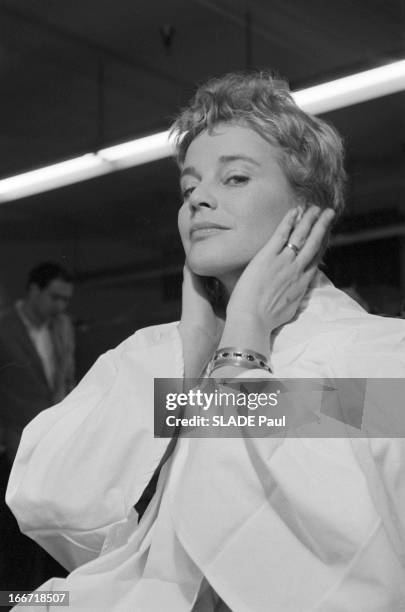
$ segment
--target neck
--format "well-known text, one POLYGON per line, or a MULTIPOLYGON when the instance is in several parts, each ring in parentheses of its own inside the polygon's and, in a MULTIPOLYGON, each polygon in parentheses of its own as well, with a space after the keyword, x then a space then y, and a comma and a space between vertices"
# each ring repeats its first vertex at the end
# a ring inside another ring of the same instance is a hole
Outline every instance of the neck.
POLYGON ((217 278, 221 284, 224 290, 226 301, 227 304, 237 283, 243 271, 244 270, 239 270, 217 278))

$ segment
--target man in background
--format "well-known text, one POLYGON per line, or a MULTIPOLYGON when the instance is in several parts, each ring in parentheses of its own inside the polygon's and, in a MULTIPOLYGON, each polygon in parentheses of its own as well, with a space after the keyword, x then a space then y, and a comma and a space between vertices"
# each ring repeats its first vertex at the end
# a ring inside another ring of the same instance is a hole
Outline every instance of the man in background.
POLYGON ((72 324, 65 312, 73 293, 73 279, 65 269, 56 263, 46 262, 38 265, 29 272, 26 296, 0 315, 0 424, 4 431, 4 452, 0 459, 1 482, 0 531, 0 582, 3 589, 14 590, 34 588, 49 577, 48 572, 56 576, 55 562, 33 542, 20 533, 14 517, 5 505, 4 498, 8 477, 19 443, 23 429, 38 413, 63 399, 74 386, 74 337, 72 324))

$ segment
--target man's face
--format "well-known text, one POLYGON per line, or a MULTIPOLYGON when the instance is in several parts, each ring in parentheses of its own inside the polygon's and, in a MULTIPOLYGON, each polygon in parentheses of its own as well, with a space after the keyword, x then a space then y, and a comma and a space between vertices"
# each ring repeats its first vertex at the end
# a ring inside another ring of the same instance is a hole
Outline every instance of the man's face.
POLYGON ((61 279, 53 279, 43 290, 33 283, 30 289, 32 302, 37 312, 41 319, 48 321, 58 315, 65 311, 73 295, 73 284, 66 282, 61 279))

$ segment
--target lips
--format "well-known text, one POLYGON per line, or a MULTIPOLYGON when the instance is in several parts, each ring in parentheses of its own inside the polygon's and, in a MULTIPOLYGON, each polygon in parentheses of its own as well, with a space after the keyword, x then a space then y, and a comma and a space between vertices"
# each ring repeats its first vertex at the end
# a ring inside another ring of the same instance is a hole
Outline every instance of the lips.
POLYGON ((191 225, 190 232, 190 237, 196 236, 200 236, 213 234, 219 231, 230 229, 227 227, 219 224, 208 222, 196 222, 191 225))

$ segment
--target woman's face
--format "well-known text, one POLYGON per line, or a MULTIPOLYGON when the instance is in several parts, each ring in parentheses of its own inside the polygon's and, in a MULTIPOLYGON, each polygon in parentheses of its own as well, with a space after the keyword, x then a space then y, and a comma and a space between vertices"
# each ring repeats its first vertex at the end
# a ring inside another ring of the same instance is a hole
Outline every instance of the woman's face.
POLYGON ((271 236, 280 221, 290 208, 296 205, 294 194, 279 164, 277 157, 277 148, 271 145, 253 130, 239 125, 222 123, 215 127, 213 133, 203 132, 194 139, 188 148, 181 176, 181 188, 184 200, 178 218, 180 234, 189 266, 196 274, 215 277, 227 284, 236 280, 249 262, 271 236))

